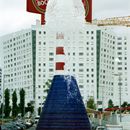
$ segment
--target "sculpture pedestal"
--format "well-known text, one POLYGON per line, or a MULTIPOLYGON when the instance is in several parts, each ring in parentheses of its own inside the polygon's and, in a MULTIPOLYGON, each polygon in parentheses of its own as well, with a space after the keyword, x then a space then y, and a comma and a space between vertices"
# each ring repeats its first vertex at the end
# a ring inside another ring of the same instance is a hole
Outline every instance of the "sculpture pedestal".
POLYGON ((36 130, 91 130, 91 128, 89 120, 87 115, 86 110, 83 103, 81 95, 79 91, 77 83, 74 77, 70 76, 59 75, 55 75, 52 84, 48 95, 44 106, 38 123, 36 130))

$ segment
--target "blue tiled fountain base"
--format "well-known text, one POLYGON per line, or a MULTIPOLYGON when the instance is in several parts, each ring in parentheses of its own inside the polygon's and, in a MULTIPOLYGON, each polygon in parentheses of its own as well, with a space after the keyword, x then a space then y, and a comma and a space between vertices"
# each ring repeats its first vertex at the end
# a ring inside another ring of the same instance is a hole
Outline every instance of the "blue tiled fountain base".
POLYGON ((91 128, 87 114, 82 99, 81 95, 79 91, 77 83, 74 77, 73 76, 55 75, 52 84, 48 95, 44 106, 38 123, 36 130, 91 130, 91 128))

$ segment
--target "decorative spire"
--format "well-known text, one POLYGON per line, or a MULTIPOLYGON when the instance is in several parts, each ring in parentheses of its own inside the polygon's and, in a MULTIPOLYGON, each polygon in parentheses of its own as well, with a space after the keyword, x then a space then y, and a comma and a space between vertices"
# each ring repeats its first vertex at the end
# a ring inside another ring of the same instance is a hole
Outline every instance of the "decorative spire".
POLYGON ((65 60, 64 45, 62 44, 61 43, 64 38, 64 34, 62 33, 57 33, 56 35, 57 43, 58 43, 60 44, 57 44, 56 51, 56 63, 55 64, 56 68, 55 66, 56 70, 56 75, 60 75, 58 74, 62 75, 66 72, 64 72, 65 60))

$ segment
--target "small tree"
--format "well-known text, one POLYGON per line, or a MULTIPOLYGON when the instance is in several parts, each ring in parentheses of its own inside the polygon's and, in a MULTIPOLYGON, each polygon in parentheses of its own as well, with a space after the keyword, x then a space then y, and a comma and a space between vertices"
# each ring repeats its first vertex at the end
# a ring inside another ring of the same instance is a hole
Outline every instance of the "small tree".
POLYGON ((17 99, 17 95, 15 90, 12 95, 12 116, 15 117, 17 116, 18 112, 17 99))
POLYGON ((45 84, 43 87, 44 87, 44 93, 46 93, 46 96, 44 96, 44 101, 45 101, 49 91, 51 86, 51 82, 53 82, 49 79, 45 84))
POLYGON ((126 102, 122 102, 124 103, 120 106, 125 107, 129 106, 128 105, 128 103, 126 102))
POLYGON ((38 109, 38 115, 40 115, 42 109, 41 108, 40 106, 38 109))
POLYGON ((110 99, 108 102, 108 108, 112 108, 114 105, 113 106, 113 101, 110 99))
POLYGON ((28 103, 26 108, 26 112, 30 112, 33 113, 34 111, 34 106, 30 103, 28 103))
POLYGON ((22 118, 24 116, 25 112, 25 90, 22 88, 20 91, 20 102, 19 107, 21 114, 22 118))
POLYGON ((10 102, 10 96, 9 89, 6 89, 4 94, 5 104, 4 109, 5 117, 9 117, 11 111, 10 102))
POLYGON ((130 104, 126 105, 129 107, 130 107, 130 104))
POLYGON ((0 107, 0 115, 2 115, 2 114, 3 102, 0 107))
POLYGON ((91 96, 87 102, 87 108, 94 109, 95 110, 96 109, 96 105, 93 98, 91 96))
MULTIPOLYGON (((52 80, 48 79, 47 82, 46 81, 44 87, 43 85, 45 96, 43 96, 43 103, 44 103, 47 97, 48 93, 50 89, 52 80)), ((42 111, 42 108, 40 106, 38 109, 38 114, 39 116, 42 111)))

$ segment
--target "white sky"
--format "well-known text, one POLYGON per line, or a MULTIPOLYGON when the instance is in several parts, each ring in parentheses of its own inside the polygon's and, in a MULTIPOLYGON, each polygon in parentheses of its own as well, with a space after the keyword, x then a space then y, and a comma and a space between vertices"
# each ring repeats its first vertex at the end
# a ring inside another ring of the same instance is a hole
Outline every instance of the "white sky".
MULTIPOLYGON (((35 24, 35 20, 38 19, 40 19, 40 15, 26 12, 26 0, 0 0, 0 20, 1 18, 0 25, 0 36, 6 34, 20 30, 25 28, 29 28, 31 26, 29 25, 35 24)), ((93 0, 93 19, 97 18, 100 19, 109 17, 120 16, 128 16, 130 12, 130 0, 93 0)))

